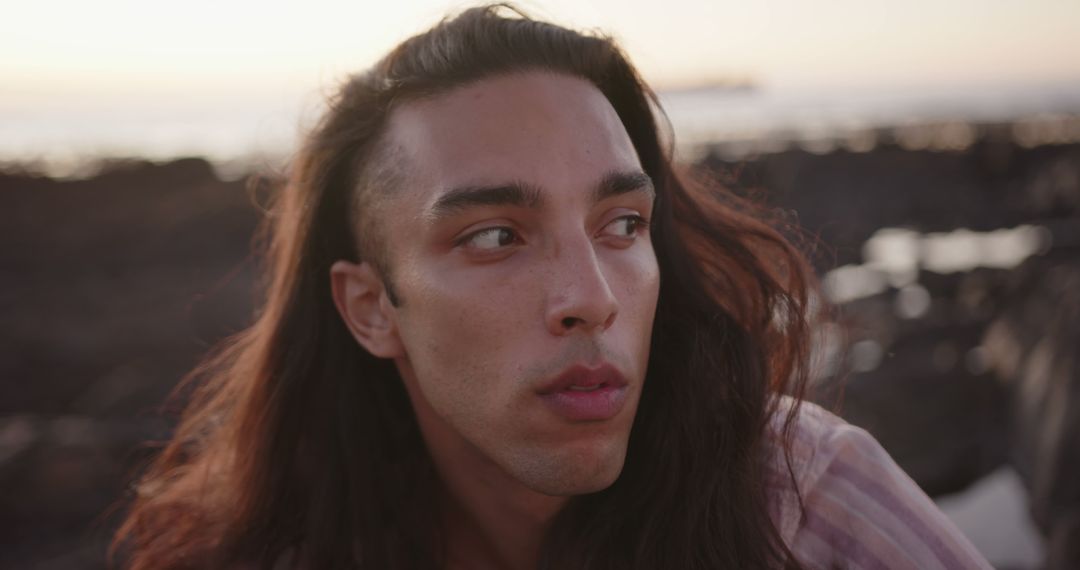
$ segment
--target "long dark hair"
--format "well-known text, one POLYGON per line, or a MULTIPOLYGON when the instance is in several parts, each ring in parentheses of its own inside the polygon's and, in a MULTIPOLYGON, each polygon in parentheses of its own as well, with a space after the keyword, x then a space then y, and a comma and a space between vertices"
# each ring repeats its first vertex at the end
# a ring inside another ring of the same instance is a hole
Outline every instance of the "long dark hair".
POLYGON ((622 475, 609 489, 572 499, 553 524, 542 549, 541 568, 757 568, 798 566, 768 514, 767 465, 780 449, 785 457, 796 407, 782 405, 779 394, 803 395, 807 364, 810 273, 802 257, 753 204, 674 168, 670 140, 658 127, 657 100, 613 40, 532 20, 510 6, 472 8, 401 44, 370 71, 348 79, 305 144, 268 219, 267 296, 255 324, 222 347, 191 377, 197 387, 174 437, 145 474, 113 547, 131 569, 270 565, 286 556, 301 567, 438 568, 443 562, 435 476, 404 389, 391 362, 374 358, 354 341, 336 313, 331 295, 329 266, 337 260, 361 258, 348 212, 364 204, 378 139, 395 105, 494 75, 542 69, 587 79, 605 95, 621 120, 657 192, 651 233, 662 276, 648 372, 622 475))

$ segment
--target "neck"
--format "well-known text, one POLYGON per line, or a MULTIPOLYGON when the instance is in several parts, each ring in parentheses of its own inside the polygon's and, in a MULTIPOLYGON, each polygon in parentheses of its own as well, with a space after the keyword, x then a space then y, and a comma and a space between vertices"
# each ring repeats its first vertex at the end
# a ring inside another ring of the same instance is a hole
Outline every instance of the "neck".
POLYGON ((464 480, 440 469, 445 484, 443 498, 443 521, 448 567, 491 570, 530 570, 537 567, 542 542, 552 520, 565 503, 566 498, 545 496, 528 490, 517 493, 491 486, 479 478, 464 480))
POLYGON ((461 436, 428 406, 426 399, 416 393, 408 363, 398 363, 412 402, 422 436, 442 483, 441 502, 443 532, 448 567, 482 570, 531 570, 537 567, 543 539, 553 519, 566 504, 567 497, 546 495, 528 488, 461 436))
POLYGON ((546 495, 528 488, 429 414, 419 414, 418 418, 427 447, 442 483, 441 502, 447 560, 451 568, 494 570, 531 570, 537 567, 542 541, 553 519, 566 504, 567 497, 546 495))

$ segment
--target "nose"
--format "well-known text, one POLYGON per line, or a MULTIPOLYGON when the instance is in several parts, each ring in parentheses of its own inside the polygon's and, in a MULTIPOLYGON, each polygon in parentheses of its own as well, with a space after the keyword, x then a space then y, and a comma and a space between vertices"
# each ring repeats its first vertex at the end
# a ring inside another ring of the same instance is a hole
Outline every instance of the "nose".
POLYGON ((598 332, 608 329, 613 323, 618 311, 618 305, 591 243, 572 248, 577 252, 571 252, 569 247, 562 247, 563 255, 557 255, 549 277, 551 285, 545 319, 550 333, 561 336, 579 332, 598 332))

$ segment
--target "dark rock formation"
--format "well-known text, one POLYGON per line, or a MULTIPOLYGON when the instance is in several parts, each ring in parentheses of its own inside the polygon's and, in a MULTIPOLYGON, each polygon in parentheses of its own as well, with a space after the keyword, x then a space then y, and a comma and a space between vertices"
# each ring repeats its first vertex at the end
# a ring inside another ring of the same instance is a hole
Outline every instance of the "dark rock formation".
MULTIPOLYGON (((211 345, 249 322, 257 287, 251 241, 260 214, 244 182, 221 182, 204 160, 188 159, 165 164, 116 162, 91 179, 59 181, 27 174, 0 175, 0 272, 0 446, 0 567, 100 568, 124 485, 154 450, 144 442, 166 438, 176 411, 163 406, 175 385, 211 345)), ((1075 500, 1075 486, 1041 486, 1046 454, 1026 455, 1043 437, 1038 424, 1017 411, 1016 394, 1031 376, 1002 374, 978 349, 994 344, 988 331, 1003 327, 1032 342, 1061 330, 1056 346, 1076 346, 1074 328, 1041 329, 1033 304, 1040 300, 1050 310, 1076 300, 1067 287, 1048 294, 1038 283, 1057 266, 1076 262, 1080 235, 1080 146, 1025 148, 988 138, 965 152, 913 152, 886 145, 866 154, 841 151, 820 155, 793 150, 734 164, 711 158, 704 163, 741 188, 764 188, 775 206, 796 212, 801 223, 833 253, 818 256, 819 269, 860 261, 861 244, 880 227, 910 227, 919 231, 988 230, 1030 222, 1047 227, 1054 242, 1046 256, 1013 270, 988 268, 946 275, 922 272, 918 282, 930 295, 929 311, 916 318, 901 318, 894 309, 899 291, 892 289, 850 303, 841 310, 852 341, 871 340, 878 359, 847 375, 842 393, 828 378, 819 387, 823 399, 840 398, 845 416, 871 430, 924 488, 932 494, 958 490, 1002 461, 1015 460, 1037 494, 1044 488, 1051 504, 1075 500)), ((1052 456, 1055 467, 1080 457, 1074 438, 1062 437, 1064 450, 1052 456)), ((1045 520, 1062 520, 1066 526, 1043 525, 1048 534, 1075 532, 1075 515, 1047 514, 1045 520)), ((1076 374, 1053 376, 1054 390, 1077 393, 1076 374)))
POLYGON ((204 159, 189 159, 158 165, 141 162, 116 163, 87 180, 58 181, 26 174, 0 176, 0 192, 6 206, 0 214, 0 346, 0 528, 0 567, 101 568, 112 519, 107 510, 123 497, 124 484, 149 452, 144 443, 168 436, 168 414, 162 414, 168 394, 211 344, 246 325, 252 311, 255 284, 249 246, 258 216, 243 182, 221 182, 204 159))

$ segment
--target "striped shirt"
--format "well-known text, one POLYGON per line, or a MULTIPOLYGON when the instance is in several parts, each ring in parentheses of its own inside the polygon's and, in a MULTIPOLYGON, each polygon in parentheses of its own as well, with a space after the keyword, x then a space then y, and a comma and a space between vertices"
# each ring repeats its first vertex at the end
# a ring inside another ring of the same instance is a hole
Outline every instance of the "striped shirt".
POLYGON ((988 569, 992 568, 966 538, 889 456, 875 439, 865 431, 849 424, 812 403, 804 402, 796 422, 792 444, 792 467, 806 510, 801 509, 783 458, 778 454, 771 466, 769 480, 771 515, 783 538, 796 557, 809 568, 894 569, 988 569))

